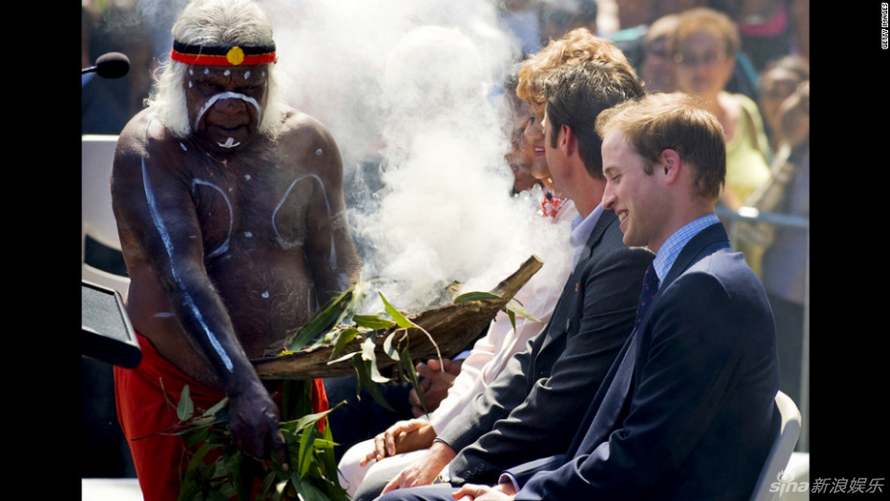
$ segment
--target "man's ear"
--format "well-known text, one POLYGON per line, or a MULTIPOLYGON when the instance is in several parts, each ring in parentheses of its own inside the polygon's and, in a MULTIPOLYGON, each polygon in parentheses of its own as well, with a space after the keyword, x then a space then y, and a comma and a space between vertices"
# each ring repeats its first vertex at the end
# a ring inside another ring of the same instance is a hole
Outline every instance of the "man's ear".
POLYGON ((565 156, 571 156, 577 148, 577 139, 570 126, 563 124, 560 128, 559 135, 559 147, 564 149, 565 156))
POLYGON ((662 169, 665 179, 668 184, 673 184, 678 178, 683 168, 685 167, 677 151, 670 148, 665 148, 660 154, 660 161, 657 168, 662 169))

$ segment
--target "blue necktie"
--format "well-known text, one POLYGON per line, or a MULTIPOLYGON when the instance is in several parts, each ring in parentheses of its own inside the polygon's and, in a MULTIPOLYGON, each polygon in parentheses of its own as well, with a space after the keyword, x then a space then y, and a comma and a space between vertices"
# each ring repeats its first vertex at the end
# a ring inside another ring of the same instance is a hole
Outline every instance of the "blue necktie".
POLYGON ((642 287, 634 326, 634 330, 638 327, 639 323, 647 311, 659 288, 659 280, 655 270, 654 266, 651 262, 644 275, 642 287))

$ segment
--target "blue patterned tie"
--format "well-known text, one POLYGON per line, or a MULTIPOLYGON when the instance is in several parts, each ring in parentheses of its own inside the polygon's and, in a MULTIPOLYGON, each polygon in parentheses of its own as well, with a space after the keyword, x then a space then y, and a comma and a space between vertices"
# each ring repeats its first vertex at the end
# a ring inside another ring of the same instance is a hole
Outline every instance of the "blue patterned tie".
POLYGON ((654 266, 651 262, 645 273, 638 306, 634 327, 635 330, 648 309, 659 288, 659 280, 655 270, 654 266))

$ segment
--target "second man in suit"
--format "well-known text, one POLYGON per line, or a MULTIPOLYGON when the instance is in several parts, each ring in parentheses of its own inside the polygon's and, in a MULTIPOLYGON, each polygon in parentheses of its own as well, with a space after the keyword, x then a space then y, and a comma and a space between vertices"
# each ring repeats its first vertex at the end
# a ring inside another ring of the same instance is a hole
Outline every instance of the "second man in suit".
MULTIPOLYGON (((447 464, 445 478, 457 484, 470 481, 493 481, 505 467, 566 450, 582 418, 589 399, 599 386, 632 327, 644 271, 653 258, 649 251, 625 247, 615 214, 604 211, 601 202, 605 186, 600 149, 601 142, 593 127, 596 116, 603 110, 644 94, 639 80, 627 65, 608 61, 588 61, 555 69, 553 83, 547 85, 547 109, 552 117, 545 130, 545 150, 549 171, 559 191, 573 200, 580 215, 573 226, 571 239, 577 250, 577 264, 564 289, 546 330, 531 340, 527 349, 513 357, 497 380, 442 431, 423 461, 397 474, 383 491, 432 483, 447 464)), ((370 499, 377 493, 363 484, 356 499, 370 499)))

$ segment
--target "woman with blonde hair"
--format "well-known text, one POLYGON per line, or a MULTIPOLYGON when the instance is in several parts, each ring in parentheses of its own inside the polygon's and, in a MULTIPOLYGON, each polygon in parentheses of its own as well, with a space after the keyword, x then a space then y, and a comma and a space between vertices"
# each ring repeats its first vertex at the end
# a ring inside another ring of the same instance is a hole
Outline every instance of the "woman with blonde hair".
POLYGON ((703 108, 715 115, 723 126, 727 155, 725 186, 721 194, 721 204, 736 212, 746 199, 769 178, 769 163, 770 152, 761 116, 756 103, 743 94, 731 94, 724 90, 732 75, 737 53, 740 47, 740 38, 735 24, 725 15, 708 8, 696 8, 682 13, 676 30, 670 44, 670 49, 675 65, 674 72, 677 89, 697 98, 703 108))

